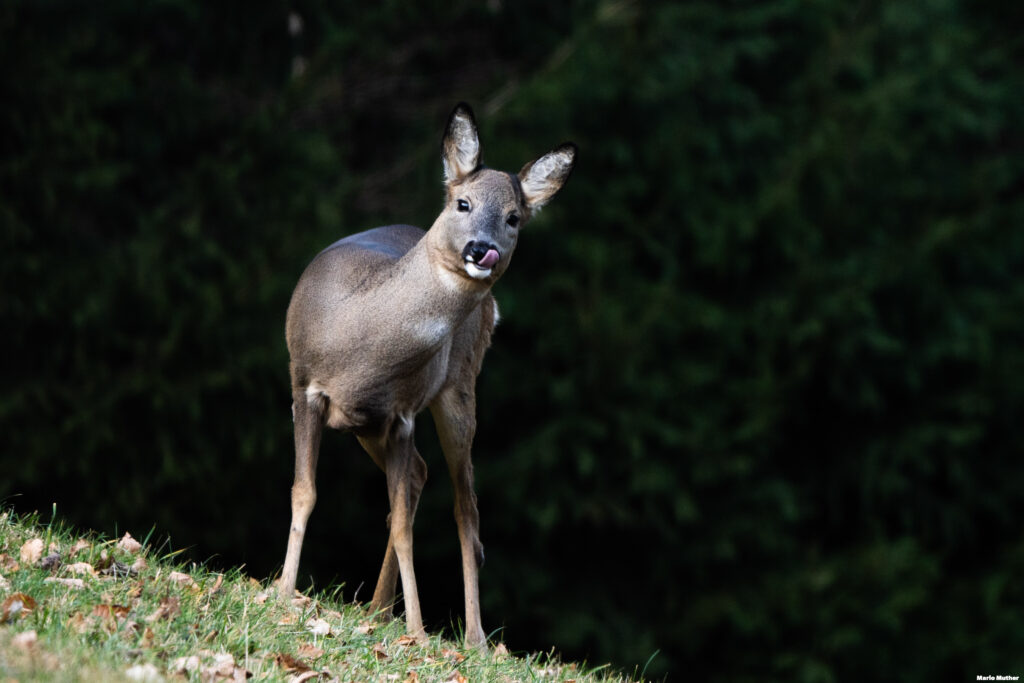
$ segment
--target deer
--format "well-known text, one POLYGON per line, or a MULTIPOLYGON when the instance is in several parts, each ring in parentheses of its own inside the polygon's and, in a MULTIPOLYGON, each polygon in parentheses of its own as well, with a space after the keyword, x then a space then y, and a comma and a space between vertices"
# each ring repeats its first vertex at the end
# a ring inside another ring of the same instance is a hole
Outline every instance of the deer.
POLYGON ((414 419, 426 407, 432 416, 452 483, 464 587, 466 646, 487 649, 480 613, 478 577, 484 558, 470 452, 476 429, 476 382, 499 315, 491 289, 508 267, 522 228, 565 184, 576 162, 577 146, 567 142, 529 163, 516 174, 490 169, 483 165, 476 121, 469 105, 460 102, 449 115, 441 146, 445 194, 444 207, 428 230, 402 224, 379 227, 342 238, 318 254, 303 272, 293 293, 286 315, 286 340, 289 353, 295 450, 295 473, 291 496, 291 524, 278 593, 282 600, 293 596, 306 526, 316 500, 315 475, 323 427, 351 432, 385 476, 389 503, 387 549, 369 608, 383 618, 391 617, 399 576, 408 633, 422 643, 426 641, 413 562, 413 521, 428 470, 414 443, 414 419))

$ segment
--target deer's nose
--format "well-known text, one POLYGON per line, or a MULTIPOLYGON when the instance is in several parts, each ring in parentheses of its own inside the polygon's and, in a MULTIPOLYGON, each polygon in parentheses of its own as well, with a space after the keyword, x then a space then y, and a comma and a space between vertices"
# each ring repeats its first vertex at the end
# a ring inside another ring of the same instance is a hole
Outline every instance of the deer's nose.
POLYGON ((464 261, 470 261, 484 268, 492 268, 500 258, 500 254, 497 249, 493 244, 482 241, 470 241, 465 247, 462 253, 464 261))

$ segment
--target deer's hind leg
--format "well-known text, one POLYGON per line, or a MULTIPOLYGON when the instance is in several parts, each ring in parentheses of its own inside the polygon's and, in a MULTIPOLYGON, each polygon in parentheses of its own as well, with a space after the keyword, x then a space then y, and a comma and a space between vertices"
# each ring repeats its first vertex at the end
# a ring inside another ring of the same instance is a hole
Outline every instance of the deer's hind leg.
MULTIPOLYGON (((372 611, 376 613, 385 620, 391 617, 395 600, 397 583, 400 573, 398 559, 390 532, 393 516, 389 514, 387 520, 388 540, 383 562, 370 606, 372 611)), ((427 467, 425 462, 416 451, 410 465, 411 471, 410 510, 414 518, 421 493, 427 477, 427 467)), ((387 472, 384 460, 378 458, 373 449, 373 442, 368 443, 361 439, 361 443, 383 472, 387 472)))
POLYGON ((322 394, 308 396, 303 389, 294 389, 293 394, 293 405, 294 435, 296 455, 294 484, 291 493, 292 517, 285 561, 279 585, 279 596, 283 599, 289 599, 294 591, 297 578, 297 571, 307 523, 316 501, 315 477, 327 399, 322 394))
POLYGON ((388 545, 372 603, 374 609, 387 613, 393 605, 397 580, 401 576, 408 632, 419 638, 425 638, 413 564, 413 522, 420 495, 426 479, 426 464, 416 450, 413 441, 413 418, 398 418, 382 437, 359 436, 359 441, 386 475, 390 505, 388 545))

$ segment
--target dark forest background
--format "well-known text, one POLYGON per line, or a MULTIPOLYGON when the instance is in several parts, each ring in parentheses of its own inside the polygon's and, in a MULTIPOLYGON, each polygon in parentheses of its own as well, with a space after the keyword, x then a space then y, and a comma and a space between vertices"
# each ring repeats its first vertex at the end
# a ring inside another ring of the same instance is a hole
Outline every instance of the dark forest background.
MULTIPOLYGON (((430 225, 441 205, 440 137, 447 114, 459 99, 474 104, 487 164, 512 171, 565 139, 580 145, 579 165, 564 191, 526 228, 511 269, 495 289, 503 318, 481 377, 475 461, 487 562, 481 574, 484 623, 516 650, 548 648, 633 670, 655 654, 647 675, 719 681, 973 680, 976 674, 1024 674, 1024 131, 1024 4, 991 0, 686 2, 501 0, 373 3, 13 0, 0 4, 0 498, 19 511, 50 510, 84 528, 168 537, 191 558, 271 576, 284 560, 293 461, 284 315, 292 286, 316 251, 345 234, 392 221, 430 225)), ((349 435, 326 437, 300 585, 344 584, 345 597, 369 600, 386 539, 384 479, 349 435)), ((451 491, 429 418, 419 419, 418 443, 432 471, 417 520, 416 565, 429 628, 456 628, 463 605, 451 491)))

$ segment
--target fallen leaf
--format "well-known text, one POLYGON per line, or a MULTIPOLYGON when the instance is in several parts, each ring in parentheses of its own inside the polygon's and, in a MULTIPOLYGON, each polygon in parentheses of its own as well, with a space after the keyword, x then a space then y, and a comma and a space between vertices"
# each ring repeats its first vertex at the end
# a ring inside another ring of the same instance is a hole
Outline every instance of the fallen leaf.
POLYGON ((19 617, 32 611, 37 605, 36 601, 30 596, 24 593, 19 592, 8 596, 0 606, 0 623, 6 623, 11 620, 19 617))
POLYGON ((266 603, 271 594, 271 591, 263 591, 255 595, 254 600, 255 604, 262 605, 266 603))
POLYGON ((382 661, 390 658, 385 649, 382 643, 377 643, 373 646, 372 650, 379 661, 382 661))
POLYGON ((155 641, 155 634, 153 630, 147 626, 144 630, 139 643, 140 647, 148 649, 154 647, 155 641))
POLYGON ((124 605, 108 604, 99 604, 94 606, 93 610, 93 614, 102 618, 112 618, 123 619, 127 617, 130 612, 130 608, 124 605))
POLYGON ((460 672, 456 670, 452 672, 452 673, 449 677, 445 679, 445 683, 467 683, 468 679, 460 672))
POLYGON ((202 669, 202 674, 204 678, 208 676, 218 676, 226 678, 232 677, 235 667, 234 657, 229 653, 221 653, 213 655, 213 664, 202 669))
POLYGON ((94 624, 94 620, 87 618, 80 612, 75 612, 66 622, 67 627, 80 634, 91 630, 94 624))
POLYGON ((278 653, 274 659, 275 663, 286 672, 291 673, 303 673, 311 670, 311 667, 307 665, 304 661, 285 653, 278 653))
POLYGON ((312 603, 312 599, 310 597, 303 595, 296 590, 296 594, 291 600, 291 604, 296 607, 301 607, 303 608, 308 606, 312 603))
POLYGON ((296 623, 298 619, 296 615, 291 613, 285 615, 276 623, 279 625, 291 625, 296 623))
POLYGON ((18 649, 27 650, 33 649, 36 645, 38 640, 36 630, 29 630, 15 635, 11 640, 11 644, 18 649))
POLYGON ((64 566, 65 570, 73 574, 94 576, 96 572, 92 565, 86 562, 78 562, 64 566))
POLYGON ((325 654, 324 650, 307 643, 299 645, 297 651, 300 656, 306 657, 312 660, 316 660, 325 654))
POLYGON ((194 655, 176 658, 168 669, 173 674, 186 673, 200 669, 200 661, 199 657, 194 655))
POLYGON ((498 656, 504 657, 509 655, 509 652, 505 643, 499 642, 493 649, 493 655, 498 656))
POLYGON ((118 541, 117 546, 120 549, 126 551, 131 554, 136 554, 141 550, 143 546, 127 532, 126 532, 122 538, 118 541))
POLYGON ((419 680, 417 671, 410 671, 405 679, 404 683, 418 683, 419 680))
POLYGON ((14 558, 3 552, 0 556, 0 569, 10 572, 17 572, 20 568, 19 563, 14 558))
POLYGON ((401 647, 405 647, 418 644, 417 638, 408 634, 406 634, 401 636, 394 641, 394 644, 401 647))
POLYGON ((69 558, 72 557, 80 552, 91 548, 90 542, 83 538, 82 539, 78 539, 72 547, 68 554, 69 558))
POLYGON ((208 588, 207 591, 208 595, 213 595, 220 591, 224 578, 224 574, 216 574, 217 577, 212 587, 208 588))
POLYGON ((79 589, 83 589, 85 585, 83 580, 78 578, 69 578, 49 577, 44 579, 44 583, 57 583, 72 588, 79 589))
POLYGON ((441 654, 445 657, 450 659, 454 659, 458 663, 462 662, 467 658, 463 654, 457 651, 449 649, 442 649, 441 654))
POLYGON ((370 635, 375 631, 375 626, 369 622, 365 622, 357 626, 354 630, 357 633, 366 635, 370 635))
POLYGON ((311 618, 306 623, 306 629, 314 635, 325 636, 329 636, 331 633, 330 623, 323 619, 317 618, 311 618))
POLYGON ((126 677, 135 681, 141 681, 145 683, 158 683, 165 680, 156 666, 150 663, 146 663, 130 667, 125 672, 126 677))
POLYGON ((189 587, 194 587, 197 585, 194 580, 190 575, 176 571, 172 571, 168 577, 169 580, 179 585, 189 587))
POLYGON ((31 565, 41 559, 44 546, 44 541, 38 537, 30 540, 23 544, 20 550, 20 559, 23 564, 31 565))
POLYGON ((319 678, 321 676, 321 672, 311 670, 291 677, 288 679, 288 683, 302 683, 311 679, 315 678, 319 678))
POLYGON ((180 601, 178 597, 174 596, 168 596, 161 599, 159 604, 156 610, 145 618, 146 623, 152 623, 161 620, 171 620, 180 613, 180 601))
POLYGON ((262 588, 262 584, 256 579, 250 576, 248 580, 250 585, 251 586, 255 588, 262 588))
POLYGON ((144 557, 139 556, 133 563, 129 569, 133 571, 137 574, 148 567, 148 565, 144 557))

